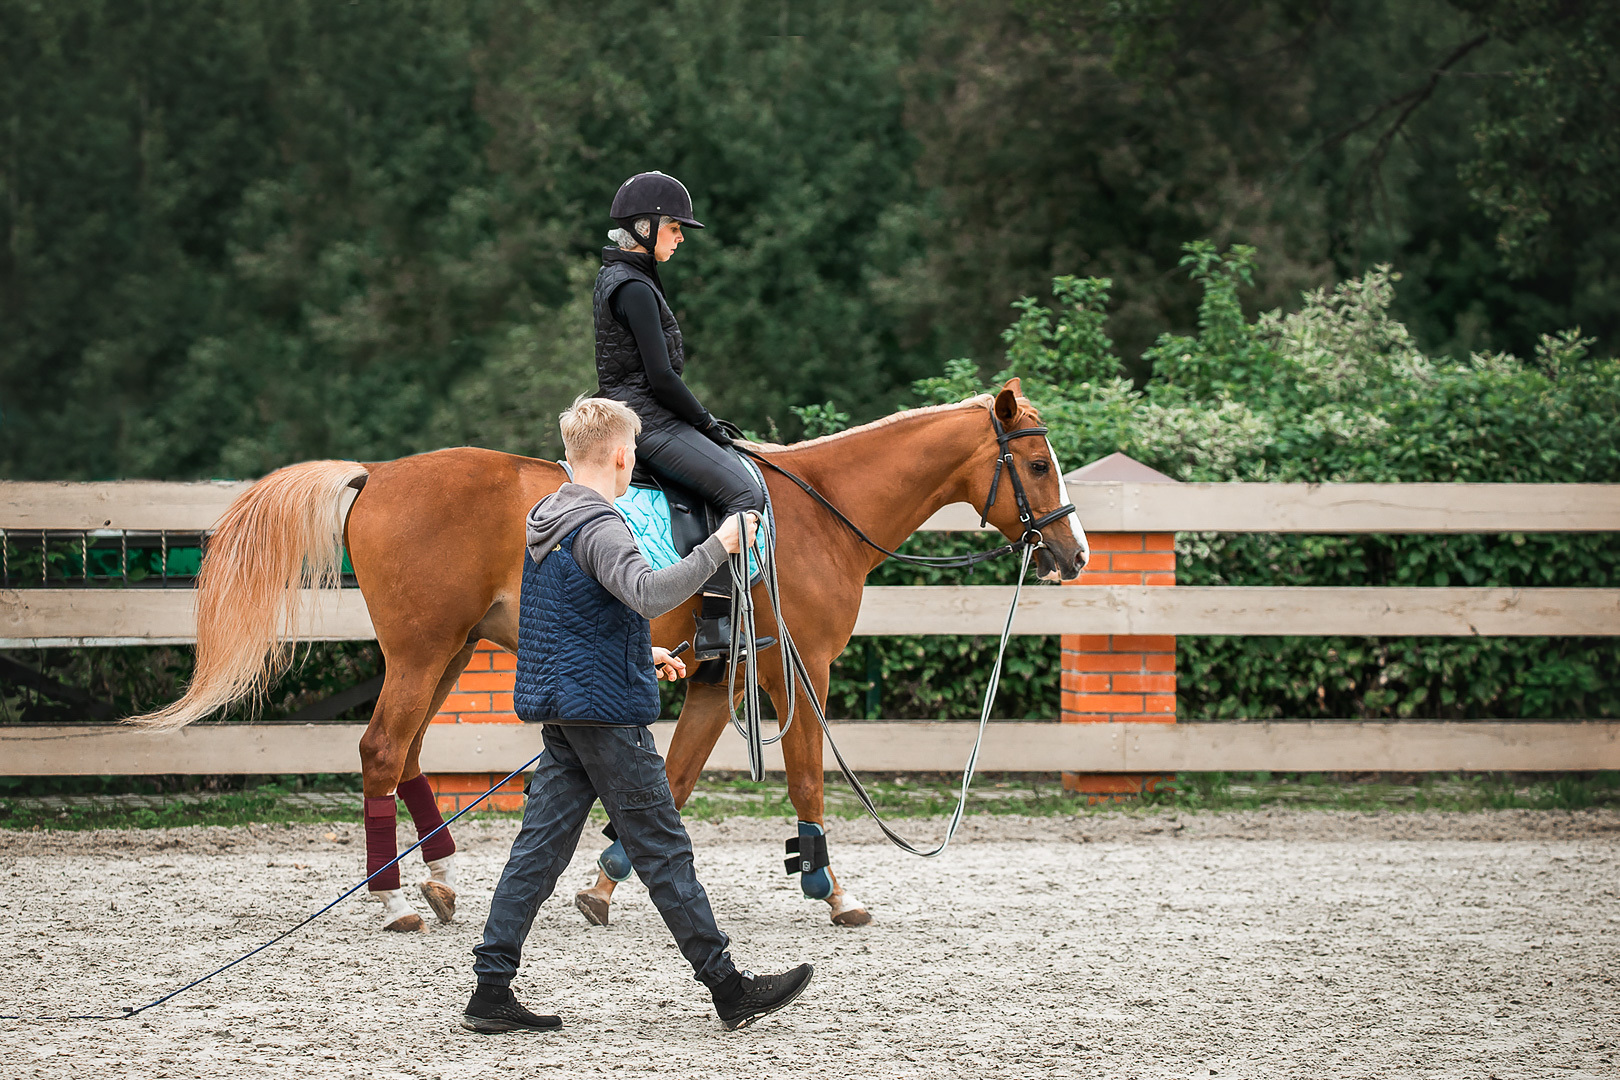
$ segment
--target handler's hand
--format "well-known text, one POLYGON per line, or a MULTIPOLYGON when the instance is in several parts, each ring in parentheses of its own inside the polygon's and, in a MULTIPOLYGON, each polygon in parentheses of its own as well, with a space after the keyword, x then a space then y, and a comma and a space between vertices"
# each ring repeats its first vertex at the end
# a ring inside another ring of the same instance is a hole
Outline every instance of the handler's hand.
MULTIPOLYGON (((736 515, 729 515, 716 534, 728 552, 736 555, 742 551, 743 543, 740 539, 736 515)), ((757 513, 751 511, 746 513, 747 525, 746 543, 751 546, 756 534, 759 517, 757 513)))
POLYGON ((652 650, 653 659, 659 680, 674 681, 686 675, 686 667, 683 661, 672 654, 669 650, 655 646, 652 650))

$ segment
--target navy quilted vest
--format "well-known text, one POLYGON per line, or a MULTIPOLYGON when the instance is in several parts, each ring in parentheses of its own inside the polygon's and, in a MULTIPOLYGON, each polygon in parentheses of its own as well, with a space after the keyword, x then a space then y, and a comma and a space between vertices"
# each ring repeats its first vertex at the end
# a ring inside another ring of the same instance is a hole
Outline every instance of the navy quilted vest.
POLYGON ((651 625, 584 572, 571 554, 579 529, 575 529, 537 564, 525 553, 520 606, 520 619, 514 706, 519 718, 529 722, 588 721, 633 726, 650 724, 658 718, 661 703, 651 658, 651 625))

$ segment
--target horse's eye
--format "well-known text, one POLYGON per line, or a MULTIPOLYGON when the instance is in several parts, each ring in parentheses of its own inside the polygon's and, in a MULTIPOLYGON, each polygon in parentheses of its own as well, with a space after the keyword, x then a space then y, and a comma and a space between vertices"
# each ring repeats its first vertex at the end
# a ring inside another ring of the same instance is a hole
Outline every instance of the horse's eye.
POLYGON ((1029 467, 1031 472, 1036 475, 1044 475, 1049 471, 1050 465, 1048 461, 1044 460, 1035 460, 1029 463, 1029 467))

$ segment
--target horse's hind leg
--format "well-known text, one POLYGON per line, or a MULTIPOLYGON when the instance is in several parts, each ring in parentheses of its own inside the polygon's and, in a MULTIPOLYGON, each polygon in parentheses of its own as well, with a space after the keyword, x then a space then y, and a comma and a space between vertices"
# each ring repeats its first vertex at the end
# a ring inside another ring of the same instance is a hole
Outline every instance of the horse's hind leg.
MULTIPOLYGON (((869 911, 837 881, 829 862, 823 863, 819 855, 825 851, 823 735, 810 707, 801 697, 793 724, 781 740, 790 798, 794 805, 799 824, 797 837, 800 861, 800 883, 806 898, 823 900, 829 905, 831 922, 845 926, 862 926, 872 921, 869 911)), ((786 716, 787 705, 780 673, 773 667, 762 673, 762 681, 780 716, 786 716)), ((819 700, 825 701, 828 683, 828 664, 807 662, 819 700)))
POLYGON ((409 763, 415 777, 420 775, 416 749, 435 703, 442 678, 456 653, 434 657, 388 656, 385 681, 370 723, 360 742, 365 812, 369 890, 383 904, 385 929, 397 931, 421 930, 422 921, 402 894, 398 864, 388 865, 397 858, 397 793, 409 763))
POLYGON ((441 923, 452 922, 456 906, 456 846, 440 812, 435 795, 420 766, 421 745, 433 718, 453 689, 474 652, 477 643, 474 639, 452 658, 441 677, 408 754, 398 792, 410 814, 419 840, 428 836, 419 849, 430 876, 419 884, 423 897, 441 923))

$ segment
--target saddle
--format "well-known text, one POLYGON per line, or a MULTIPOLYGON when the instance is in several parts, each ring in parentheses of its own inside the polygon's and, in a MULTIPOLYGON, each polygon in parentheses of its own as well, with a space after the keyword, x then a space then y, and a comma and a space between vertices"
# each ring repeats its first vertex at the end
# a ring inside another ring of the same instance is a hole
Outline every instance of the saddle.
MULTIPOLYGON (((710 537, 723 521, 722 512, 690 490, 658 477, 638 462, 632 474, 628 492, 615 501, 615 506, 626 521, 643 555, 652 569, 659 570, 679 562, 710 537)), ((766 487, 757 466, 738 455, 763 491, 766 487)), ((774 515, 767 496, 763 528, 774 532, 774 515)), ((750 557, 750 585, 759 581, 758 567, 750 557)), ((567 462, 558 462, 568 471, 567 462)))

